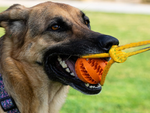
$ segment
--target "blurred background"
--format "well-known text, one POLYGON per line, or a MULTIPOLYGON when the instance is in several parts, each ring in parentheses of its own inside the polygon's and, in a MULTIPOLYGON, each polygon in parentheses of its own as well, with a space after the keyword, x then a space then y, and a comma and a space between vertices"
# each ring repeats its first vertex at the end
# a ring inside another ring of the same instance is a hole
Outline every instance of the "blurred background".
MULTIPOLYGON (((122 13, 126 13, 143 14, 150 14, 150 0, 52 0, 50 1, 66 3, 73 6, 78 8, 82 10, 98 11, 103 12, 109 12, 122 13)), ((42 2, 47 1, 47 0, 16 0, 0 0, 0 6, 5 7, 3 6, 7 7, 13 4, 17 3, 22 4, 28 7, 30 7, 38 4, 42 2)))
MULTIPOLYGON (((98 95, 91 96, 89 95, 85 95, 71 88, 70 89, 66 102, 60 112, 61 113, 150 113, 150 61, 149 57, 150 55, 150 51, 144 53, 130 57, 125 63, 115 63, 111 68, 106 78, 106 80, 101 93, 98 95)), ((147 40, 150 40, 150 0, 70 0, 66 1, 62 0, 52 0, 50 1, 61 2, 66 3, 78 8, 85 12, 88 17, 90 18, 92 30, 105 34, 111 35, 119 39, 121 45, 129 43, 147 40)), ((30 7, 48 0, 45 0, 4 0, 0 0, 0 13, 6 9, 13 4, 17 3, 27 6, 25 7, 30 7)), ((0 28, 0 36, 4 35, 4 29, 0 28)))

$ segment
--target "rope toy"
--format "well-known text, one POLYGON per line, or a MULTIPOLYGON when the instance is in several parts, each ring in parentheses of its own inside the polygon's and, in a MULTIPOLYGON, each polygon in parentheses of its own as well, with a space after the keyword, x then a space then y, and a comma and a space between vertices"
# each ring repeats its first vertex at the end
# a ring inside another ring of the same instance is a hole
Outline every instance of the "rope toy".
POLYGON ((109 51, 109 53, 92 54, 84 56, 81 56, 83 57, 77 59, 75 66, 76 72, 78 77, 83 81, 87 83, 94 84, 96 84, 100 82, 101 86, 102 84, 102 87, 105 81, 106 76, 111 66, 114 62, 121 63, 125 62, 126 61, 128 57, 144 52, 150 50, 150 47, 148 47, 135 51, 127 53, 122 51, 123 50, 127 49, 144 45, 150 44, 150 40, 146 41, 144 41, 133 43, 128 44, 121 46, 113 45, 109 51), (111 59, 108 63, 103 59, 101 58, 105 58, 107 57, 111 57, 111 59))

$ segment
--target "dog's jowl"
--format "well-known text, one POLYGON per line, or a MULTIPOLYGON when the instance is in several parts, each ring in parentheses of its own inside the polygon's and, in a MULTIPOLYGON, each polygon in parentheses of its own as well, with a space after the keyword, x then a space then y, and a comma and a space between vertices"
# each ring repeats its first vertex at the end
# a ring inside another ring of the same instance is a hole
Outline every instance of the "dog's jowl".
POLYGON ((79 91, 85 94, 98 94, 101 90, 101 86, 98 84, 94 84, 95 87, 89 87, 82 81, 78 78, 75 72, 75 63, 78 58, 83 55, 101 53, 108 52, 112 45, 118 45, 118 40, 112 36, 106 35, 99 33, 90 30, 90 20, 83 12, 78 9, 68 5, 64 4, 50 2, 46 2, 35 6, 30 8, 27 8, 21 5, 17 4, 12 6, 5 11, 0 13, 0 27, 3 27, 5 30, 5 35, 0 38, 0 86, 0 93, 4 96, 0 96, 1 104, 0 113, 4 113, 4 111, 12 113, 14 110, 17 113, 58 113, 61 107, 65 100, 68 90, 68 85, 79 91), (9 103, 7 103, 9 107, 2 105, 8 100, 13 103, 13 106, 9 106, 9 103))

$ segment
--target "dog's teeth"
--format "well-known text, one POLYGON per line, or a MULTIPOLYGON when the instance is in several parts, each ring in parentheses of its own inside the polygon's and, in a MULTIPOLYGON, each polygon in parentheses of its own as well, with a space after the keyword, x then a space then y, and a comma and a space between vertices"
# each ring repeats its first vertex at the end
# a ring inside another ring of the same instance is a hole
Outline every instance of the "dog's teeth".
POLYGON ((67 65, 64 60, 61 65, 63 68, 67 68, 67 65))
POLYGON ((65 62, 65 60, 64 62, 60 56, 57 57, 59 58, 57 58, 59 62, 62 67, 63 68, 67 71, 66 72, 70 73, 71 76, 75 76, 76 75, 72 72, 70 70, 65 62))
POLYGON ((101 86, 99 83, 97 87, 100 88, 101 86))
POLYGON ((70 69, 68 68, 66 68, 66 70, 69 74, 70 73, 70 69))
POLYGON ((90 59, 87 58, 86 60, 88 61, 90 59))
POLYGON ((58 61, 61 62, 62 60, 60 56, 58 56, 58 61))
POLYGON ((74 76, 76 75, 72 72, 72 73, 69 74, 73 76, 74 76))
POLYGON ((63 61, 59 61, 59 62, 62 66, 63 61))
POLYGON ((60 64, 63 68, 67 68, 67 63, 66 65, 65 60, 64 62, 60 56, 58 56, 57 60, 58 60, 60 64))
POLYGON ((96 88, 100 88, 101 86, 99 83, 97 86, 87 83, 85 83, 85 86, 92 89, 96 88))
POLYGON ((93 86, 88 86, 91 88, 93 88, 93 86))
POLYGON ((97 86, 89 84, 90 83, 85 83, 85 86, 92 89, 96 88, 100 88, 101 86, 99 83, 97 86))
POLYGON ((88 87, 89 87, 89 83, 85 83, 85 86, 88 87))

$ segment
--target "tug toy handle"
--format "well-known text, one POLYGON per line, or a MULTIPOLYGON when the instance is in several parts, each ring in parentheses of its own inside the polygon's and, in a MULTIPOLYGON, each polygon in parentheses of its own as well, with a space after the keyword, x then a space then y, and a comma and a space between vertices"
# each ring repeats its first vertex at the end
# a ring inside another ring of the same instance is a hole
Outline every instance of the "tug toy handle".
POLYGON ((114 62, 122 63, 126 61, 129 56, 132 56, 146 51, 150 50, 150 46, 145 48, 141 49, 140 50, 127 53, 122 51, 123 50, 131 48, 140 46, 150 44, 150 40, 146 41, 144 41, 133 43, 128 44, 121 46, 113 45, 110 50, 109 53, 92 54, 90 55, 82 56, 82 58, 100 58, 111 57, 111 59, 106 66, 103 72, 102 77, 100 83, 102 85, 104 84, 106 76, 111 66, 114 62))

